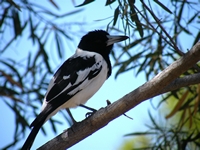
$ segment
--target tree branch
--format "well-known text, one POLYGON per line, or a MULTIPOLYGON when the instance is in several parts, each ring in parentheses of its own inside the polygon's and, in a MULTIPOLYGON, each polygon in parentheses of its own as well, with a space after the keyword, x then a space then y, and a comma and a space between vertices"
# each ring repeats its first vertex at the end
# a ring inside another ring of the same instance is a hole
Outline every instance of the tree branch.
POLYGON ((117 101, 111 104, 104 108, 102 108, 90 117, 76 124, 39 148, 39 150, 53 150, 55 149, 64 150, 70 147, 92 134, 96 131, 108 124, 109 122, 118 117, 129 110, 133 108, 142 102, 153 97, 165 92, 179 88, 183 86, 188 86, 190 80, 192 84, 196 84, 196 80, 198 77, 198 83, 200 83, 199 79, 200 74, 192 75, 182 78, 177 79, 179 76, 190 68, 200 60, 200 42, 192 47, 192 49, 183 56, 161 72, 152 79, 133 91, 121 98, 117 101), (184 81, 188 81, 188 84, 182 83, 184 81))
POLYGON ((186 87, 192 85, 200 83, 200 73, 195 73, 197 74, 190 75, 184 76, 186 77, 179 78, 170 83, 170 84, 161 90, 159 94, 161 94, 175 90, 176 90, 182 87, 186 87))

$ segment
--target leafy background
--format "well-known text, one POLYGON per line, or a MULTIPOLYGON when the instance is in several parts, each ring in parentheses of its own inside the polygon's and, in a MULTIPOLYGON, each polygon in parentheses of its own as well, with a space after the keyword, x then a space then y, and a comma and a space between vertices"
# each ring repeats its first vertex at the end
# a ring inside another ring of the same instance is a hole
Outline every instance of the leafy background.
MULTIPOLYGON (((161 2, 157 0, 151 1, 117 0, 97 1, 86 0, 82 2, 72 0, 67 2, 63 1, 49 0, 43 2, 2 0, 0 4, 1 9, 0 14, 0 82, 1 116, 1 132, 4 135, 0 141, 5 141, 1 146, 2 149, 15 148, 19 148, 30 130, 28 126, 39 112, 42 101, 50 79, 55 71, 62 62, 73 54, 79 41, 80 37, 92 29, 104 29, 113 34, 125 34, 130 37, 129 41, 117 45, 111 55, 112 63, 114 68, 112 77, 106 82, 104 91, 100 91, 86 105, 100 108, 106 105, 105 99, 113 101, 119 98, 151 78, 187 52, 200 38, 200 34, 199 25, 200 21, 199 0, 193 1, 184 1, 173 0, 165 2, 161 2), (9 133, 7 134, 4 129, 9 133)), ((132 121, 124 117, 124 121, 119 120, 112 123, 113 127, 108 127, 100 137, 104 139, 105 134, 112 136, 114 132, 120 129, 120 144, 110 144, 113 149, 134 149, 138 148, 145 149, 197 149, 200 147, 199 116, 199 104, 200 99, 199 94, 199 83, 197 85, 186 87, 163 95, 143 104, 127 114, 135 119, 132 121), (131 126, 128 131, 124 131, 127 125, 131 126), (133 130, 134 124, 138 127, 133 130), (135 116, 139 113, 142 116, 135 116), (115 131, 110 131, 114 127, 115 131)), ((41 134, 52 138, 73 123, 66 111, 61 111, 57 117, 53 117, 42 129, 41 134)), ((85 110, 78 110, 79 108, 71 111, 73 115, 80 120, 84 119, 85 110)), ((182 75, 185 76, 199 72, 198 64, 182 75)), ((101 149, 100 144, 94 136, 88 140, 98 145, 101 149)), ((35 148, 44 143, 44 140, 38 140, 42 143, 36 144, 35 148)), ((86 150, 88 145, 84 142, 86 150)), ((44 137, 45 141, 50 139, 44 137)), ((109 137, 106 141, 109 143, 109 137)))

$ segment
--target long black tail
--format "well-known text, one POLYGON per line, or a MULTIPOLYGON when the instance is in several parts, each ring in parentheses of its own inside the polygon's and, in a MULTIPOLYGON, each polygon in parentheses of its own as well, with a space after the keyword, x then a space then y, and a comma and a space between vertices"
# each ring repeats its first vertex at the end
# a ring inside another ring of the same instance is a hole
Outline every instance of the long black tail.
POLYGON ((44 122, 39 122, 38 124, 33 127, 30 133, 23 146, 21 150, 30 150, 31 147, 34 141, 36 136, 44 122))
POLYGON ((25 142, 21 150, 30 150, 31 147, 37 134, 39 131, 39 130, 45 122, 50 117, 54 114, 56 113, 54 111, 66 102, 66 96, 69 100, 73 95, 66 95, 67 93, 68 92, 63 92, 63 93, 59 95, 59 96, 52 99, 45 107, 42 111, 31 124, 30 127, 32 127, 32 130, 25 142), (58 100, 55 100, 56 99, 58 100))

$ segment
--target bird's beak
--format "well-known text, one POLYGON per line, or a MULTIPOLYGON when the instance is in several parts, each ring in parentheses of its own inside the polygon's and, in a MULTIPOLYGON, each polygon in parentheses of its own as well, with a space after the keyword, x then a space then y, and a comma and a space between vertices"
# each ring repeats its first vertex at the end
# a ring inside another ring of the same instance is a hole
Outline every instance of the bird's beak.
POLYGON ((107 42, 107 46, 111 45, 118 42, 125 40, 130 37, 126 36, 115 36, 107 35, 108 41, 107 42))

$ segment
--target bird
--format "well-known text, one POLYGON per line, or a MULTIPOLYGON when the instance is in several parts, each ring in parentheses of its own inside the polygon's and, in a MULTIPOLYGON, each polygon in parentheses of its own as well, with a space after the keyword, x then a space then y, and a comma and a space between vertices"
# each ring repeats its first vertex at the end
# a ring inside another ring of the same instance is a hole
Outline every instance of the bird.
POLYGON ((30 125, 31 131, 24 144, 22 147, 22 150, 30 150, 33 143, 40 129, 45 122, 51 117, 56 114, 59 110, 63 109, 76 107, 80 105, 85 104, 100 88, 103 84, 110 76, 112 72, 111 61, 110 63, 109 55, 113 47, 113 44, 125 40, 130 37, 123 35, 119 36, 115 36, 111 35, 106 31, 102 30, 95 30, 89 32, 82 37, 74 54, 63 63, 55 73, 51 79, 45 95, 40 113, 30 125))

